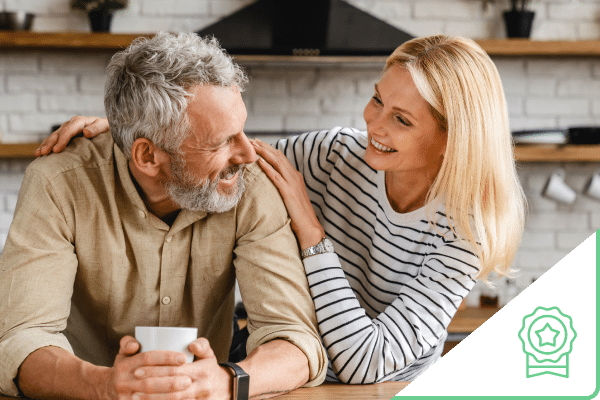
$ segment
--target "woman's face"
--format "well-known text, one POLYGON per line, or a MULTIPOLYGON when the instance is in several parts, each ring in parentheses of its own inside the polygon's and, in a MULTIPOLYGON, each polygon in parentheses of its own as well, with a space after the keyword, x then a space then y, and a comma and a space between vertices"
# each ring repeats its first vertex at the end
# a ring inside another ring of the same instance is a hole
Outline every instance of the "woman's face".
POLYGON ((369 142, 365 156, 365 161, 375 170, 405 172, 430 169, 436 174, 440 166, 445 149, 447 140, 446 132, 441 129, 430 110, 429 104, 425 101, 418 91, 407 69, 399 65, 393 65, 386 71, 381 79, 375 86, 375 93, 365 108, 364 113, 364 118, 366 122, 369 142))

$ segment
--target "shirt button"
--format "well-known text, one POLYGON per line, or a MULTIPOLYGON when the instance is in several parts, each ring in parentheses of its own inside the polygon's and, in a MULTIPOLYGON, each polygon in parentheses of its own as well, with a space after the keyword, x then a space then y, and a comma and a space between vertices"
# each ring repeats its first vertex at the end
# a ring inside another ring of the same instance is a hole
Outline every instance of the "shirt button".
POLYGON ((171 301, 170 297, 166 296, 162 298, 162 304, 167 305, 171 302, 171 301))
POLYGON ((170 236, 166 238, 166 242, 169 243, 170 243, 171 239, 172 241, 172 236, 170 236))
POLYGON ((146 217, 146 213, 144 211, 140 210, 139 213, 139 214, 141 218, 145 218, 146 217))

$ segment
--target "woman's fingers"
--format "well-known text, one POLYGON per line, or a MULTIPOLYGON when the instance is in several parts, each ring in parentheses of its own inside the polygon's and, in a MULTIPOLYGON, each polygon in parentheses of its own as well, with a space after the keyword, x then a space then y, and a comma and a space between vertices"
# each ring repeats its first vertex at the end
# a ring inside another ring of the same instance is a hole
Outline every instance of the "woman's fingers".
POLYGON ((54 131, 51 135, 45 138, 40 146, 33 152, 36 157, 49 154, 50 153, 52 148, 56 143, 58 139, 58 134, 57 136, 56 131, 54 131))
POLYGON ((275 163, 276 159, 276 149, 266 143, 263 142, 258 139, 251 139, 250 141, 254 147, 257 154, 261 156, 271 164, 275 163))
POLYGON ((83 132, 84 136, 88 138, 92 138, 98 135, 109 131, 109 127, 108 120, 105 118, 90 117, 89 116, 90 120, 88 120, 89 124, 84 127, 83 132))
POLYGON ((75 116, 61 125, 61 126, 42 142, 39 148, 35 150, 34 155, 39 156, 48 154, 52 152, 58 153, 64 150, 73 137, 83 132, 86 137, 92 138, 101 133, 108 131, 108 123, 106 119, 94 117, 75 116))
POLYGON ((267 176, 273 183, 277 188, 280 193, 289 212, 290 207, 293 207, 292 199, 290 195, 293 188, 289 181, 284 178, 278 170, 277 170, 270 164, 262 158, 258 157, 257 161, 259 165, 263 170, 267 176))
POLYGON ((280 174, 282 178, 289 182, 292 179, 295 172, 297 172, 283 153, 268 144, 256 139, 250 141, 254 145, 256 153, 260 156, 276 171, 280 174))

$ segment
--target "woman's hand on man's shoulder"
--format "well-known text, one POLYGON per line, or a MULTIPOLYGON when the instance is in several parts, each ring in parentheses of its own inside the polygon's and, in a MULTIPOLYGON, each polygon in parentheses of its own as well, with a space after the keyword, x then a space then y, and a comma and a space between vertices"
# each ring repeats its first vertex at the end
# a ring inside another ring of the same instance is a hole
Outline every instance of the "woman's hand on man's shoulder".
POLYGON ((45 138, 39 148, 35 150, 34 155, 38 157, 44 155, 62 152, 66 147, 72 138, 82 133, 86 138, 92 138, 102 133, 109 131, 109 126, 106 118, 78 116, 74 116, 70 120, 65 122, 49 136, 45 138))

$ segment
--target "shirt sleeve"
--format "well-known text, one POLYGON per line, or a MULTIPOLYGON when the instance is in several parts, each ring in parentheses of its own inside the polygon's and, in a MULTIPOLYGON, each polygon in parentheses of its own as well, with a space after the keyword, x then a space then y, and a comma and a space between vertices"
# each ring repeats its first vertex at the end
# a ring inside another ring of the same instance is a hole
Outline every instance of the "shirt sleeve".
POLYGON ((61 332, 66 328, 77 265, 72 243, 73 237, 59 205, 59 201, 48 179, 30 167, 25 174, 14 217, 0 262, 0 393, 11 396, 19 396, 18 390, 14 382, 21 364, 30 353, 42 347, 55 346, 73 352, 68 340, 61 332))
POLYGON ((248 188, 238 206, 238 236, 235 251, 234 263, 242 297, 248 316, 248 326, 250 334, 247 345, 248 353, 260 345, 275 339, 284 339, 296 345, 307 356, 310 373, 309 382, 304 386, 316 386, 324 381, 327 370, 327 357, 321 342, 307 281, 299 254, 298 246, 282 199, 277 189, 256 165, 249 169, 248 188))
POLYGON ((306 258, 304 263, 323 341, 335 373, 342 382, 354 384, 368 384, 390 380, 412 367, 411 375, 418 374, 418 369, 427 367, 428 363, 421 363, 422 358, 429 356, 432 349, 437 346, 442 346, 446 336, 446 329, 462 300, 474 286, 480 263, 478 258, 469 249, 464 241, 446 242, 425 259, 416 278, 404 285, 393 302, 379 315, 371 319, 360 305, 346 278, 336 253, 324 254, 306 258))

